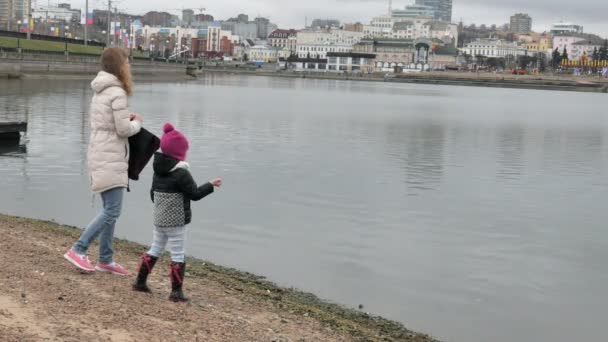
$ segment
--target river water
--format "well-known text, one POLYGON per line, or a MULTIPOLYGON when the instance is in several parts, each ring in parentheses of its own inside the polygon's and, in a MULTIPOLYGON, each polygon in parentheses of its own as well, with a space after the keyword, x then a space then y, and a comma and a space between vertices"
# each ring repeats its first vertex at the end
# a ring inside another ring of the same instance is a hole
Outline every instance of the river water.
MULTIPOLYGON (((144 115, 146 127, 160 135, 162 124, 170 121, 191 139, 189 158, 195 177, 202 182, 219 175, 225 179, 224 189, 196 204, 186 249, 192 255, 268 277, 281 285, 298 287, 326 299, 353 307, 364 304, 364 310, 403 322, 407 327, 450 341, 599 341, 605 338, 608 279, 608 96, 600 94, 272 78, 240 76, 211 76, 188 83, 138 83, 130 108, 144 115)), ((86 81, 0 81, 0 119, 27 119, 30 125, 25 148, 0 155, 0 212, 46 219, 83 227, 93 217, 100 204, 99 197, 92 208, 86 173, 87 113, 91 94, 86 81)), ((147 244, 152 236, 152 207, 148 193, 152 175, 149 167, 139 182, 132 183, 116 235, 147 244)))

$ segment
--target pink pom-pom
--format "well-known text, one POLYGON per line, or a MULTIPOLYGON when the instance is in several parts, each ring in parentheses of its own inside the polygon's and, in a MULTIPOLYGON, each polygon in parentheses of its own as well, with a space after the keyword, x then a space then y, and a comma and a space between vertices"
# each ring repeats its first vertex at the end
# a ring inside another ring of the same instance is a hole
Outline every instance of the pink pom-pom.
POLYGON ((166 123, 163 128, 163 131, 165 134, 170 132, 174 130, 174 128, 170 123, 166 123))

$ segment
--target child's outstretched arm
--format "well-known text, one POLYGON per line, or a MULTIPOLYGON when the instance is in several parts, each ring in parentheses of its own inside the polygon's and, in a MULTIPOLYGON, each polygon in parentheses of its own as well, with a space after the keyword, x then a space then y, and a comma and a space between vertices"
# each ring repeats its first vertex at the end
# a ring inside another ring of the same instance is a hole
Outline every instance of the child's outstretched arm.
POLYGON ((205 197, 214 192, 214 184, 208 182, 200 186, 197 185, 190 173, 186 171, 179 178, 178 185, 181 191, 189 198, 194 201, 198 201, 205 197))

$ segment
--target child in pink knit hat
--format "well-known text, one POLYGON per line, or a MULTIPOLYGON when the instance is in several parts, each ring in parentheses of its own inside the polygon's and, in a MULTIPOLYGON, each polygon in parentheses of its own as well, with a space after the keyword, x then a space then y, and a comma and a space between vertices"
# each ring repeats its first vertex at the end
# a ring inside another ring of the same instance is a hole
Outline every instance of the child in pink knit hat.
POLYGON ((154 174, 151 192, 151 197, 154 204, 154 239, 150 250, 142 256, 136 281, 133 285, 134 290, 142 292, 151 292, 146 283, 149 274, 167 245, 172 258, 170 277, 172 288, 170 300, 177 302, 184 302, 188 300, 184 295, 182 289, 186 269, 184 245, 186 225, 191 222, 191 201, 197 201, 212 193, 222 185, 222 180, 218 177, 198 187, 191 174, 189 164, 185 161, 189 147, 189 143, 186 137, 167 122, 163 128, 164 134, 161 139, 161 151, 155 154, 153 166, 154 174))

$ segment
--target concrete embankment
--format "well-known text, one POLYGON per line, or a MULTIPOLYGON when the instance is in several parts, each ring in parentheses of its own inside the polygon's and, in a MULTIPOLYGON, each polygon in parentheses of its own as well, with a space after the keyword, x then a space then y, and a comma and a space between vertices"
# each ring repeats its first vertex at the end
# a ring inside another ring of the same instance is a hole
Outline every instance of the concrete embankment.
MULTIPOLYGON (((0 53, 0 78, 84 78, 89 79, 99 71, 99 56, 83 56, 56 54, 30 54, 8 53, 0 53)), ((186 74, 186 66, 182 64, 175 64, 143 60, 134 60, 131 66, 134 77, 138 80, 179 80, 189 78, 186 74)))
POLYGON ((332 73, 299 72, 287 71, 277 71, 266 69, 258 69, 210 67, 204 67, 203 73, 211 73, 240 74, 273 77, 323 79, 349 81, 383 82, 428 84, 466 86, 526 89, 590 92, 608 93, 608 79, 590 78, 581 78, 558 76, 539 76, 527 75, 523 76, 506 74, 453 72, 413 73, 400 74, 387 77, 383 74, 361 75, 352 75, 332 73))
MULTIPOLYGON (((186 306, 169 302, 169 259, 167 254, 160 259, 149 280, 153 294, 134 293, 130 287, 136 276, 120 277, 102 273, 80 274, 62 258, 63 254, 79 236, 80 230, 50 222, 0 215, 0 234, 2 241, 0 252, 0 341, 99 341, 348 341, 390 341, 437 342, 434 338, 405 329, 401 324, 322 301, 313 295, 276 286, 261 277, 190 258, 184 288, 191 301, 186 306)), ((147 247, 132 242, 116 240, 114 244, 115 258, 129 270, 135 273, 138 259, 147 247)), ((92 260, 97 256, 98 246, 94 245, 89 252, 92 260)))

